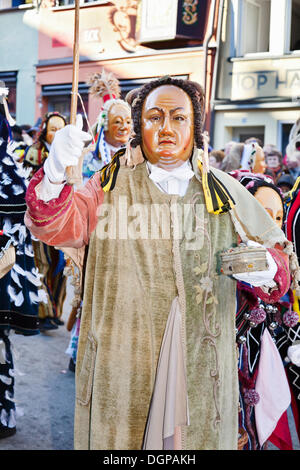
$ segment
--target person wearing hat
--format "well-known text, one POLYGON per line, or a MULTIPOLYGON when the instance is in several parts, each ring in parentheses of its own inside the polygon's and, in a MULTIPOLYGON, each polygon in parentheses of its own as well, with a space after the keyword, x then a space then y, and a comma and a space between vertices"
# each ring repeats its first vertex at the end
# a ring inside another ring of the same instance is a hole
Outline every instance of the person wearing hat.
POLYGON ((203 140, 204 94, 201 86, 195 82, 168 77, 164 77, 148 83, 130 95, 130 101, 135 135, 127 149, 116 152, 110 164, 94 174, 81 190, 75 190, 65 183, 65 166, 77 164, 89 134, 81 130, 82 125, 68 126, 56 134, 48 159, 28 185, 26 223, 33 234, 49 244, 79 250, 89 243, 84 285, 84 294, 76 373, 75 449, 176 449, 238 449, 238 381, 235 333, 236 297, 236 279, 247 279, 260 296, 273 300, 284 295, 288 278, 298 279, 299 265, 295 263, 291 247, 282 232, 252 195, 228 174, 216 169, 209 169, 207 145, 203 140), (219 254, 238 243, 240 239, 257 241, 269 248, 264 252, 269 260, 265 270, 258 273, 237 273, 230 277, 219 271, 219 254), (286 269, 280 282, 277 277, 278 265, 272 255, 268 255, 271 246, 286 269))
POLYGON ((90 91, 91 95, 102 100, 102 105, 97 120, 92 129, 95 143, 89 147, 90 151, 85 154, 82 173, 84 182, 88 180, 94 173, 110 162, 114 154, 120 149, 125 147, 131 135, 132 126, 131 111, 130 107, 127 102, 120 98, 121 94, 119 82, 115 76, 110 72, 102 71, 103 72, 94 74, 89 78, 90 91))
POLYGON ((279 178, 277 182, 276 186, 281 189, 284 194, 288 193, 293 187, 294 183, 294 179, 293 178, 290 174, 282 174, 279 178))
MULTIPOLYGON (((64 270, 66 263, 63 253, 55 248, 47 245, 39 240, 33 240, 33 244, 36 266, 43 275, 43 287, 45 295, 48 300, 47 303, 41 303, 39 307, 39 315, 41 331, 56 330, 59 326, 64 324, 61 318, 63 312, 63 306, 66 295, 66 283, 67 279, 64 274, 64 270)), ((64 127, 67 122, 65 117, 61 114, 57 112, 49 112, 45 114, 40 126, 39 132, 34 143, 26 149, 23 163, 23 167, 29 172, 28 179, 30 180, 37 171, 41 168, 48 157, 51 146, 56 132, 64 127)))

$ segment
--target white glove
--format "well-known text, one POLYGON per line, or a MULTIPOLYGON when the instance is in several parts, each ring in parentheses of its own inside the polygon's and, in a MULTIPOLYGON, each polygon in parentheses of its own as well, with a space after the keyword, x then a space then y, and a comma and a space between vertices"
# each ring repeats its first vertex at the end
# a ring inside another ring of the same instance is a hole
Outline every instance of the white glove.
POLYGON ((82 131, 83 122, 81 114, 76 116, 76 125, 68 125, 56 132, 47 158, 44 164, 44 171, 51 183, 62 183, 65 179, 65 169, 69 166, 77 166, 79 158, 81 157, 85 142, 90 141, 93 137, 88 133, 82 131))
POLYGON ((300 365, 300 343, 292 345, 288 348, 287 353, 288 357, 294 365, 295 364, 298 368, 300 365))
MULTIPOLYGON (((261 287, 263 286, 271 288, 276 286, 274 279, 277 272, 277 265, 270 253, 266 251, 267 262, 268 266, 268 270, 262 271, 239 273, 234 274, 233 277, 238 280, 250 284, 255 287, 261 287)), ((247 243, 248 246, 261 246, 261 245, 250 240, 247 243)))

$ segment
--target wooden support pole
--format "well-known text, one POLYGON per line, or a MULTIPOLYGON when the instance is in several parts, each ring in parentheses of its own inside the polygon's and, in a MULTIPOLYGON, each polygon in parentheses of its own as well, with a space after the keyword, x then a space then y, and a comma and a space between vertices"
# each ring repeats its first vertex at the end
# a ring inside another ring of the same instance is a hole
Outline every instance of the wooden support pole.
MULTIPOLYGON (((76 121, 77 107, 78 87, 79 77, 79 20, 80 8, 79 6, 80 0, 75 0, 75 8, 74 31, 73 56, 72 85, 71 103, 70 116, 70 124, 75 125, 76 121)), ((66 168, 66 177, 68 185, 82 185, 82 170, 83 156, 79 160, 79 161, 77 166, 71 166, 66 168)))

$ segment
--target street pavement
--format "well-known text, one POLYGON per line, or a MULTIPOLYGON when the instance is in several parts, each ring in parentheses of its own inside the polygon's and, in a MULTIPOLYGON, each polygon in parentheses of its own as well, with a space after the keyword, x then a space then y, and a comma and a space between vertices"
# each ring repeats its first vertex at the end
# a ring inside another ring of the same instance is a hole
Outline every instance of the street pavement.
MULTIPOLYGON (((70 338, 70 334, 64 325, 55 330, 30 337, 12 334, 11 341, 13 345, 15 368, 15 396, 17 411, 17 432, 14 436, 0 440, 0 450, 73 450, 73 436, 75 389, 75 374, 68 369, 69 357, 66 353, 70 338)), ((69 283, 67 289, 67 295, 62 319, 66 322, 70 313, 73 288, 69 283)), ((293 419, 289 410, 289 417, 294 450, 300 450, 299 440, 298 440, 293 419)), ((273 444, 269 443, 268 450, 278 450, 273 444)))
MULTIPOLYGON (((17 411, 17 433, 13 436, 0 440, 0 450, 73 450, 73 434, 75 391, 75 373, 68 370, 69 357, 65 352, 69 344, 70 334, 64 325, 55 330, 29 337, 13 334, 10 337, 13 348, 15 372, 15 396, 17 411)), ((71 309, 72 287, 68 284, 67 293, 62 320, 66 322, 71 309)))

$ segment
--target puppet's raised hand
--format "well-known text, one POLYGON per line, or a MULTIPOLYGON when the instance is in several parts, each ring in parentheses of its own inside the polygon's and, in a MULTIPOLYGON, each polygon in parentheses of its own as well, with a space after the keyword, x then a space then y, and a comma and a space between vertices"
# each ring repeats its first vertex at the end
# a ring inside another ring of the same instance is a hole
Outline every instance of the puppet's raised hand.
POLYGON ((78 115, 76 119, 76 125, 68 125, 56 132, 50 150, 49 155, 44 164, 44 171, 51 183, 61 183, 65 181, 65 169, 69 166, 77 166, 79 158, 81 157, 85 143, 90 141, 92 137, 89 133, 82 131, 82 116, 78 115))

